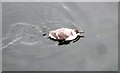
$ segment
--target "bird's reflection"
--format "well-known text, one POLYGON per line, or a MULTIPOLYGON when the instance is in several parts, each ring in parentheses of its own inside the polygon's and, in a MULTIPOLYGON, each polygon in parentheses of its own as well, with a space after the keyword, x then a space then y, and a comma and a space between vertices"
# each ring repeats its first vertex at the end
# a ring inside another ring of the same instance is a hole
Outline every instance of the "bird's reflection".
POLYGON ((75 43, 76 42, 82 38, 86 37, 84 36, 78 36, 73 40, 66 41, 64 40, 58 40, 48 37, 49 39, 55 42, 59 42, 58 43, 59 46, 63 45, 67 45, 71 43, 71 42, 75 43))

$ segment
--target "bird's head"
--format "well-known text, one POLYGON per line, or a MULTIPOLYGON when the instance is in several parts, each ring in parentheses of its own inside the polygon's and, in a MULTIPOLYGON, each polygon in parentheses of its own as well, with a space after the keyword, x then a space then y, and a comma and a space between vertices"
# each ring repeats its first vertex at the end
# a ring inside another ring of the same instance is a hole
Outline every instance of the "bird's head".
POLYGON ((73 30, 77 33, 75 34, 79 34, 79 35, 83 33, 84 33, 84 31, 76 29, 73 30))

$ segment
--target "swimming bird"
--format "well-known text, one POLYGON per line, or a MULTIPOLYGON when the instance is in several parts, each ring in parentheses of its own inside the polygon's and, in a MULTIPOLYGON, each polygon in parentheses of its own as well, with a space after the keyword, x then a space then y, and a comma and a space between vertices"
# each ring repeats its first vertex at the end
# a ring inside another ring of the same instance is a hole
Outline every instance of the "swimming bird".
POLYGON ((57 28, 59 29, 49 31, 48 34, 48 36, 52 39, 60 41, 71 41, 75 39, 79 36, 81 36, 82 33, 85 33, 81 30, 76 29, 64 28, 57 28))

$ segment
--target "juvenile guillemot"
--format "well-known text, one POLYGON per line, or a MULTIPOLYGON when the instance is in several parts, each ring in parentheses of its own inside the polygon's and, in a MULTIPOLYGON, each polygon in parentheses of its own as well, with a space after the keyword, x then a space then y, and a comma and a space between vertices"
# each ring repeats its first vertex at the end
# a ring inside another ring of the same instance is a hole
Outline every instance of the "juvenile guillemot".
MULTIPOLYGON (((57 45, 69 44, 72 40, 73 42, 73 43, 77 41, 82 37, 84 37, 84 36, 80 34, 85 33, 81 30, 76 29, 64 28, 57 28, 59 29, 52 30, 48 32, 48 38, 54 41, 58 41, 60 43, 57 45)), ((43 34, 44 37, 46 34, 43 34)))
POLYGON ((60 28, 55 30, 49 31, 49 33, 48 33, 50 38, 57 40, 63 40, 68 41, 73 40, 78 36, 80 36, 83 32, 84 34, 84 32, 77 29, 64 28, 60 28))

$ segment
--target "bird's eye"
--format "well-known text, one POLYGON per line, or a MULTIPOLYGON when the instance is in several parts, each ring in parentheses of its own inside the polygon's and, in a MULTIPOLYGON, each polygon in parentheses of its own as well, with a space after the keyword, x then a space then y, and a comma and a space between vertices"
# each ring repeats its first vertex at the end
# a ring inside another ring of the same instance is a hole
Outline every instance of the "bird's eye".
POLYGON ((75 31, 76 33, 80 33, 79 32, 76 28, 75 31))

